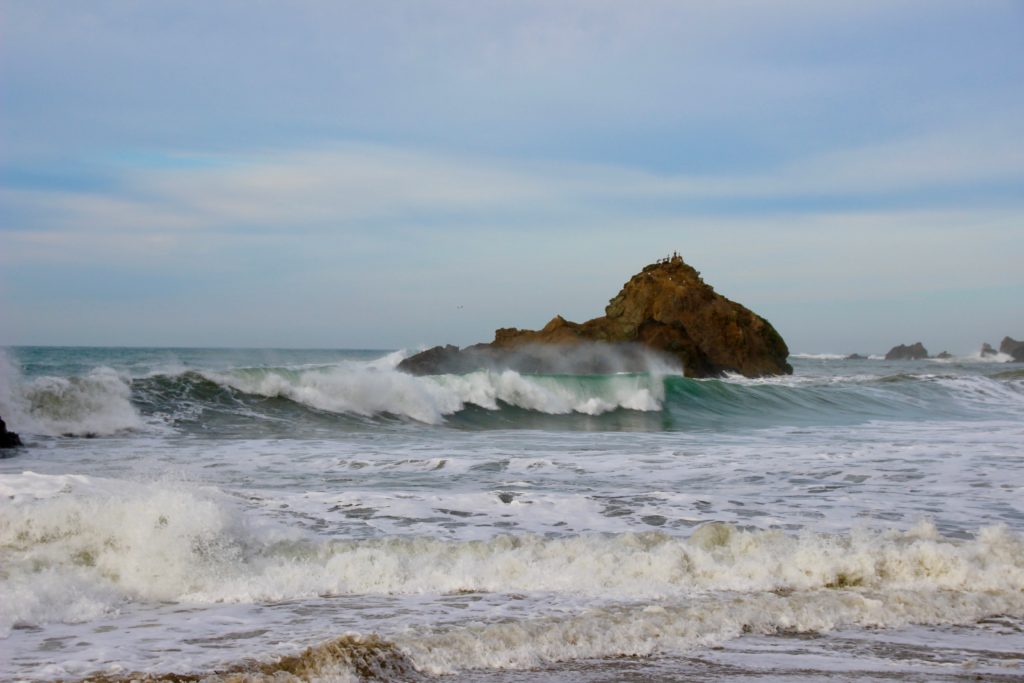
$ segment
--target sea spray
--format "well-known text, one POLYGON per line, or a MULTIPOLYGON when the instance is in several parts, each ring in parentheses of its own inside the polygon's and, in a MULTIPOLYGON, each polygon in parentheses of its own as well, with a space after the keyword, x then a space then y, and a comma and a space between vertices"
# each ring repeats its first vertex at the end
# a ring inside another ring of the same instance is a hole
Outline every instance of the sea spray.
POLYGON ((26 379, 12 365, 4 353, 0 352, 0 414, 24 433, 55 436, 59 435, 82 436, 108 435, 127 430, 141 428, 144 423, 132 403, 130 378, 108 367, 97 366, 84 375, 67 377, 42 376, 26 379))
POLYGON ((249 394, 267 397, 282 397, 319 410, 368 416, 387 414, 407 417, 424 423, 437 424, 471 404, 495 411, 500 403, 547 414, 579 413, 597 415, 622 408, 643 411, 659 411, 664 393, 662 377, 658 375, 628 374, 585 377, 569 375, 526 375, 513 371, 479 371, 467 374, 418 377, 387 369, 344 366, 301 371, 257 370, 229 373, 205 373, 205 378, 249 394))
POLYGON ((1006 365, 969 362, 907 364, 796 358, 796 374, 787 378, 694 380, 670 374, 555 375, 487 373, 412 378, 458 401, 453 413, 417 383, 405 397, 393 353, 314 351, 16 348, 7 352, 18 378, 3 391, 31 414, 25 391, 42 377, 78 382, 98 374, 97 389, 127 400, 143 424, 92 439, 33 436, 34 446, 0 461, 0 648, 0 679, 414 680, 448 672, 463 680, 786 677, 935 679, 977 676, 993 681, 1020 678, 1024 627, 1022 404, 1024 381, 1006 365))
POLYGON ((582 535, 551 538, 529 534, 501 535, 482 541, 461 542, 414 536, 361 541, 321 540, 252 518, 222 493, 166 483, 129 486, 122 482, 81 477, 49 477, 29 473, 0 476, 0 491, 10 502, 0 508, 0 543, 5 561, 6 629, 16 623, 31 624, 78 619, 106 601, 113 610, 121 600, 174 601, 189 603, 278 601, 320 595, 422 594, 548 592, 622 600, 675 598, 710 591, 753 593, 853 588, 882 592, 895 590, 981 592, 1018 597, 1024 584, 1024 540, 1003 526, 985 527, 971 540, 945 539, 929 523, 904 532, 860 530, 846 534, 787 534, 777 531, 744 531, 730 525, 705 525, 686 538, 656 532, 582 535), (78 601, 65 615, 52 609, 68 601, 38 600, 39 588, 64 585, 78 601))

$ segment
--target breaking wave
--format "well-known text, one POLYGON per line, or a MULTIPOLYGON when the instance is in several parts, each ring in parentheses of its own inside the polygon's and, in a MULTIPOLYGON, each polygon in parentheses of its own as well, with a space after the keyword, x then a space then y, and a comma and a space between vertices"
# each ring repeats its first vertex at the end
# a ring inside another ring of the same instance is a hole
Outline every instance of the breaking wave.
POLYGON ((661 377, 645 375, 620 375, 599 377, 523 375, 510 369, 502 372, 483 371, 460 375, 418 377, 395 371, 357 370, 346 368, 332 368, 324 370, 293 372, 281 370, 257 370, 226 375, 205 375, 208 379, 252 395, 266 397, 282 397, 319 410, 368 416, 387 414, 402 416, 426 423, 437 424, 471 404, 490 410, 497 410, 501 404, 549 414, 578 413, 596 415, 622 408, 645 411, 659 411, 663 394, 661 377))
POLYGON ((281 368, 242 369, 223 373, 195 372, 137 380, 133 386, 137 400, 150 397, 156 411, 173 411, 168 399, 193 404, 197 409, 226 408, 251 415, 268 415, 265 400, 285 400, 295 406, 323 413, 373 418, 392 416, 434 425, 470 418, 481 424, 481 414, 515 411, 504 416, 502 426, 514 426, 518 418, 529 424, 526 414, 598 417, 623 410, 660 415, 655 429, 705 427, 727 420, 734 426, 761 426, 778 422, 839 423, 872 419, 924 419, 938 417, 967 417, 1002 409, 1009 414, 1024 406, 1024 384, 1012 377, 1000 378, 924 375, 868 376, 834 382, 795 377, 750 380, 739 377, 699 380, 679 376, 632 373, 609 375, 529 375, 510 370, 419 377, 388 369, 334 366, 300 370, 281 368))
POLYGON ((0 350, 0 412, 11 429, 30 434, 84 436, 110 435, 120 431, 142 428, 144 422, 132 403, 132 388, 130 378, 107 367, 98 367, 81 376, 66 377, 42 376, 27 380, 13 367, 4 353, 0 350))
MULTIPOLYGON (((378 636, 348 633, 292 655, 280 656, 262 664, 245 664, 201 678, 212 681, 410 681, 474 670, 521 670, 570 661, 685 654, 697 647, 713 646, 746 634, 816 634, 847 627, 892 628, 911 624, 934 625, 976 622, 994 614, 1023 613, 1024 601, 1019 595, 1006 599, 979 591, 965 594, 923 591, 892 591, 881 595, 840 589, 797 594, 769 593, 721 597, 700 595, 686 601, 611 605, 546 617, 471 624, 463 627, 426 629, 386 640, 378 636)), ((178 680, 178 676, 145 677, 151 680, 178 680)))
POLYGON ((322 428, 362 427, 394 418, 431 425, 448 424, 473 428, 552 427, 599 429, 643 428, 656 430, 760 427, 781 424, 840 424, 873 420, 910 420, 1015 413, 1024 407, 1024 382, 1013 372, 991 376, 946 374, 859 375, 838 377, 792 376, 752 380, 739 377, 697 380, 675 374, 625 373, 602 375, 546 375, 490 370, 459 375, 413 376, 394 369, 404 355, 398 352, 375 360, 292 367, 245 367, 217 371, 176 368, 135 377, 101 366, 78 375, 22 377, 0 353, 0 410, 11 429, 26 434, 88 436, 113 434, 127 430, 161 429, 168 424, 181 429, 254 435, 280 424, 284 434, 295 420, 312 420, 322 428))
MULTIPOLYGON (((903 621, 958 621, 975 614, 1024 614, 1024 538, 1002 526, 984 527, 969 541, 944 537, 928 522, 906 531, 856 531, 840 534, 747 531, 722 523, 705 524, 687 538, 656 532, 564 536, 502 535, 479 541, 454 541, 415 536, 362 540, 323 540, 256 518, 219 490, 163 483, 142 484, 74 475, 52 476, 26 473, 0 476, 0 493, 9 503, 0 508, 0 551, 5 567, 0 583, 5 599, 0 634, 18 625, 88 621, 112 612, 128 601, 176 602, 196 604, 269 602, 319 596, 487 593, 560 594, 618 604, 653 600, 664 612, 611 608, 601 614, 610 627, 623 628, 637 618, 676 622, 694 608, 691 602, 709 594, 736 594, 741 605, 737 624, 749 623, 765 601, 783 600, 785 609, 770 611, 779 626, 807 622, 815 629, 846 622, 884 625, 903 621), (806 610, 839 612, 795 617, 793 610, 806 610)), ((681 633, 693 626, 676 624, 681 633)))

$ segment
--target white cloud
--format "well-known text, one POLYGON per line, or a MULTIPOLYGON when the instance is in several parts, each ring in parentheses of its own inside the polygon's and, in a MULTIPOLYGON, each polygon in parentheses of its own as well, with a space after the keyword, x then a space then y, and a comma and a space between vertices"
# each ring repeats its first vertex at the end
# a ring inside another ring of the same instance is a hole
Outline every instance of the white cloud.
POLYGON ((1004 124, 975 129, 934 132, 894 141, 834 151, 754 174, 710 175, 665 175, 614 165, 513 161, 366 145, 338 145, 319 149, 277 152, 219 159, 197 158, 201 163, 129 169, 111 189, 88 191, 3 189, 0 198, 8 210, 7 239, 13 243, 32 243, 31 233, 51 233, 51 238, 36 238, 34 244, 73 242, 71 235, 129 235, 124 244, 133 245, 144 235, 163 235, 168 245, 200 235, 260 233, 283 234, 373 231, 373 226, 433 225, 449 229, 499 220, 510 230, 531 230, 531 226, 559 222, 580 224, 599 216, 638 221, 651 214, 684 216, 707 212, 702 203, 714 199, 720 207, 714 212, 728 217, 730 201, 772 200, 797 212, 802 201, 822 196, 859 201, 869 207, 880 199, 909 192, 940 199, 950 189, 1024 181, 1024 146, 1013 142, 1018 125, 1004 124))

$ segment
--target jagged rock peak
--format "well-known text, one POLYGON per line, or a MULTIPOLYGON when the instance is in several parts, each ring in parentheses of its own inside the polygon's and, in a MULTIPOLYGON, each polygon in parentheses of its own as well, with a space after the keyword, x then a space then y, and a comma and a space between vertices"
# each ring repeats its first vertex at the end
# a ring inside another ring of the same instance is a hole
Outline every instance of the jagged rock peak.
MULTIPOLYGON (((769 322, 743 306, 718 294, 677 253, 645 267, 629 280, 605 308, 605 315, 582 323, 571 322, 556 314, 541 330, 497 329, 493 343, 474 345, 455 354, 447 347, 436 348, 411 357, 400 364, 399 369, 420 374, 463 370, 472 366, 489 366, 523 358, 524 350, 540 346, 562 347, 586 344, 613 345, 619 348, 634 345, 671 358, 681 364, 687 377, 704 377, 736 372, 750 377, 792 373, 792 367, 787 363, 788 349, 782 338, 769 322), (441 364, 428 362, 430 358, 443 359, 441 364)), ((534 359, 545 355, 530 352, 534 359)))

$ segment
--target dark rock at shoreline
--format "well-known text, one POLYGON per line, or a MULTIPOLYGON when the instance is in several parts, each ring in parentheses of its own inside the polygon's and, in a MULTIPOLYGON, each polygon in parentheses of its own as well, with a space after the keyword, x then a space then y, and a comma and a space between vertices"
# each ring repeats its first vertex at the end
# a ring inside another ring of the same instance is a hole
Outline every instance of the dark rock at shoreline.
POLYGON ((869 359, 865 356, 857 353, 853 353, 845 357, 845 360, 867 360, 869 359))
POLYGON ((954 356, 947 351, 943 351, 935 356, 936 359, 947 360, 952 359, 954 356))
POLYGON ((1024 362, 1024 341, 1017 341, 1007 336, 1002 341, 1000 345, 1000 352, 1011 356, 1015 362, 1024 362))
POLYGON ((8 431, 5 423, 0 416, 0 448, 13 448, 23 446, 23 444, 18 434, 13 432, 8 431))
POLYGON ((452 346, 434 347, 402 361, 397 368, 415 374, 463 373, 474 369, 507 367, 527 372, 553 372, 600 373, 608 371, 641 370, 650 364, 651 355, 681 366, 688 377, 710 377, 732 371, 750 377, 792 373, 786 344, 769 322, 742 306, 718 294, 702 280, 699 273, 676 256, 648 266, 630 279, 605 309, 605 315, 580 324, 555 316, 542 330, 497 329, 494 341, 459 350, 452 346))
POLYGON ((927 359, 929 354, 921 342, 917 342, 911 345, 899 345, 891 349, 885 356, 885 360, 914 360, 927 359))
POLYGON ((464 362, 459 347, 451 345, 433 347, 401 361, 399 368, 412 374, 430 374, 433 369, 439 367, 451 367, 453 372, 458 372, 459 365, 464 362))
POLYGON ((980 353, 982 357, 994 356, 998 355, 999 352, 995 349, 988 343, 983 343, 980 353))

